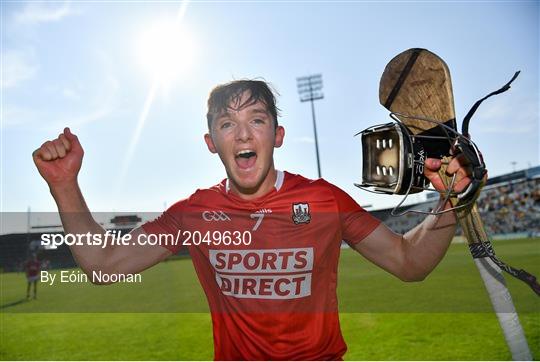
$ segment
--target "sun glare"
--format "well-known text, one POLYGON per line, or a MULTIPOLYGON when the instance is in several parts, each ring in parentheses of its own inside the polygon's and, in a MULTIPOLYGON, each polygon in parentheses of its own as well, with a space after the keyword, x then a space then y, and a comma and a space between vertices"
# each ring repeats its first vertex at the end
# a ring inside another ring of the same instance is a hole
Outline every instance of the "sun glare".
POLYGON ((194 52, 194 45, 193 40, 187 30, 178 23, 170 22, 160 22, 144 30, 141 34, 137 42, 137 57, 138 61, 147 74, 154 80, 162 84, 169 83, 177 78, 185 72, 193 62, 194 52))

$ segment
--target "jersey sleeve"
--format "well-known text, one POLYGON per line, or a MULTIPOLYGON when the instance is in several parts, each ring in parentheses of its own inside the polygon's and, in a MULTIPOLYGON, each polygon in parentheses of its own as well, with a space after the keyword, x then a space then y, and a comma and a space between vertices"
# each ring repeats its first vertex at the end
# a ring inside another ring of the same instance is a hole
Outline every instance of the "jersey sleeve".
POLYGON ((182 247, 180 239, 175 236, 182 230, 182 215, 186 208, 186 204, 187 200, 183 200, 178 202, 172 206, 155 219, 142 225, 142 228, 147 235, 154 235, 158 237, 162 236, 156 240, 160 241, 158 244, 162 247, 166 248, 174 254, 176 254, 182 247))
POLYGON ((342 233, 342 237, 348 244, 352 246, 360 242, 372 232, 381 222, 364 209, 344 191, 334 185, 332 189, 337 203, 341 226, 342 233))

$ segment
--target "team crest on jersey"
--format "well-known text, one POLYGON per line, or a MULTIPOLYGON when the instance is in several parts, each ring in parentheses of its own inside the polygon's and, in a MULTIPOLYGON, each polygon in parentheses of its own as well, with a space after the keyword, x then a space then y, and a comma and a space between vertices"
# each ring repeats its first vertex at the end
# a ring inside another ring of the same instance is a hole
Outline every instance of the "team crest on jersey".
POLYGON ((309 209, 309 203, 293 203, 292 208, 292 219, 295 224, 306 224, 310 222, 311 221, 311 217, 309 209))

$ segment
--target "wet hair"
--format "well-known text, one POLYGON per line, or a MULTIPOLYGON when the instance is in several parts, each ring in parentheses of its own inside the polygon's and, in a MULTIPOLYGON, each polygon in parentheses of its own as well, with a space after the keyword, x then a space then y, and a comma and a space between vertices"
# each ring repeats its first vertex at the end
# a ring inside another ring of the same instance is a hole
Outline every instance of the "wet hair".
POLYGON ((276 105, 276 98, 274 93, 278 94, 267 82, 259 80, 237 80, 216 86, 210 93, 208 100, 208 105, 207 120, 208 128, 210 131, 213 120, 217 117, 227 112, 231 109, 230 104, 234 104, 234 109, 240 109, 254 104, 260 101, 265 104, 267 110, 273 118, 276 129, 278 125, 279 108, 276 105), (242 96, 247 91, 249 96, 241 105, 242 96))

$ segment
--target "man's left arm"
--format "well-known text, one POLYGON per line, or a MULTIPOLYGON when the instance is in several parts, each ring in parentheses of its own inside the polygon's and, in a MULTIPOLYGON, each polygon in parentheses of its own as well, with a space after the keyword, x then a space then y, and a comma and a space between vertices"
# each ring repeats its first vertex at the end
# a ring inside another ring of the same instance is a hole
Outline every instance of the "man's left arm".
MULTIPOLYGON (((439 215, 430 215, 421 223, 403 235, 395 233, 382 223, 377 228, 361 241, 352 246, 356 250, 369 260, 404 281, 421 281, 437 266, 444 256, 455 234, 457 220, 454 212, 450 211, 439 215)), ((462 157, 456 157, 450 163, 446 171, 448 175, 456 174, 456 180, 454 191, 459 192, 463 191, 470 182, 468 166, 462 157)), ((435 159, 428 159, 425 164, 426 168, 425 173, 436 190, 440 191, 446 190, 443 182, 438 173, 442 161, 435 159)), ((443 206, 445 210, 452 207, 449 202, 443 206)))

